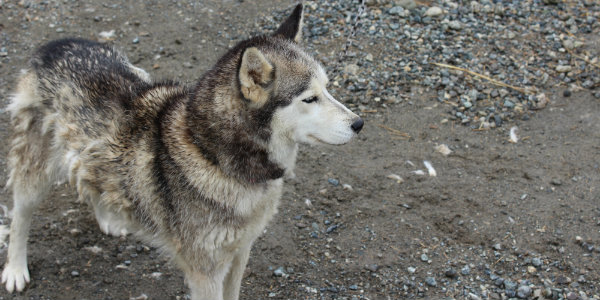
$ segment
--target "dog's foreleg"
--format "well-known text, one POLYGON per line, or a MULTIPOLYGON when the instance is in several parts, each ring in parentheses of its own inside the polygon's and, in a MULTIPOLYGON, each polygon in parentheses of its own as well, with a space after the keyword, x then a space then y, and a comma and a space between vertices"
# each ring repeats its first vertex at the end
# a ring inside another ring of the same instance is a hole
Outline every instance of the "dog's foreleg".
POLYGON ((242 278, 247 264, 250 252, 250 246, 242 248, 238 251, 233 260, 229 271, 225 279, 224 286, 224 300, 238 300, 240 291, 242 278))
MULTIPOLYGON (((223 295, 223 282, 228 269, 229 269, 229 264, 214 271, 213 274, 209 275, 195 271, 186 272, 186 280, 191 292, 191 300, 224 300, 223 295)), ((225 300, 229 300, 227 297, 225 300)))
POLYGON ((13 193, 14 200, 13 217, 11 224, 7 262, 2 273, 2 283, 5 284, 7 291, 11 292, 15 291, 22 291, 26 285, 30 280, 29 272, 27 266, 27 241, 33 212, 46 193, 44 189, 40 190, 36 190, 31 187, 26 188, 21 185, 31 183, 20 182, 14 184, 13 193))

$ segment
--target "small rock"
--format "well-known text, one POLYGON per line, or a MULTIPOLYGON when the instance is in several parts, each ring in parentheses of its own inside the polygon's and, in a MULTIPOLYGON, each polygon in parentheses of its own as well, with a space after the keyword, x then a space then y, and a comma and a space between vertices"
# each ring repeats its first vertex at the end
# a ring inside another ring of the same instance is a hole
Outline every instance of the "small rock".
POLYGON ((334 231, 338 228, 338 225, 335 224, 330 226, 326 229, 326 233, 330 233, 334 231))
POLYGON ((531 295, 532 291, 532 290, 529 286, 523 285, 524 286, 520 286, 517 291, 517 297, 522 298, 520 299, 525 299, 531 295))
POLYGON ((454 278, 458 277, 458 274, 456 270, 452 268, 451 268, 447 270, 446 270, 444 274, 445 274, 446 277, 450 278, 454 278))
POLYGON ((376 264, 367 264, 369 265, 365 265, 365 269, 366 269, 372 272, 377 272, 377 271, 379 268, 380 267, 376 264))
POLYGON ((571 71, 572 69, 572 67, 568 65, 560 65, 558 66, 557 66, 555 70, 560 73, 566 73, 571 71))
POLYGON ((470 267, 467 265, 465 266, 461 269, 461 274, 464 275, 469 275, 470 273, 470 267))
POLYGON ((515 104, 511 101, 509 100, 505 100, 503 106, 509 108, 514 108, 515 104))
POLYGON ((435 278, 431 277, 426 277, 425 282, 428 285, 432 287, 433 287, 437 286, 437 282, 436 282, 435 278))
POLYGON ((429 258, 426 254, 423 253, 420 257, 421 261, 426 262, 430 259, 429 258))
POLYGON ((473 293, 469 293, 468 295, 468 299, 473 300, 481 300, 481 298, 477 295, 473 293))
POLYGON ((338 186, 339 184, 339 180, 333 178, 329 178, 328 181, 331 184, 335 186, 338 186))
POLYGON ((138 44, 140 40, 139 41, 139 37, 135 37, 132 41, 133 44, 138 44))
POLYGON ((578 300, 579 298, 579 297, 576 293, 572 292, 569 292, 567 295, 566 299, 571 300, 578 300))
POLYGON ((536 267, 540 267, 542 264, 542 262, 540 258, 533 258, 532 261, 532 265, 536 267))
POLYGON ((356 75, 358 73, 359 69, 358 65, 354 64, 349 64, 344 67, 344 72, 347 74, 352 75, 356 75))
POLYGON ((502 249, 502 247, 500 243, 497 243, 493 245, 492 248, 497 251, 503 250, 502 249))
POLYGON ((439 7, 435 6, 428 8, 427 10, 424 14, 424 16, 435 17, 439 16, 443 14, 443 10, 439 7))
POLYGON ((552 179, 551 182, 552 185, 558 186, 562 185, 562 181, 560 179, 554 178, 556 179, 552 179))
POLYGON ((414 267, 408 267, 407 270, 410 274, 414 274, 416 272, 416 268, 414 267))
POLYGON ((528 266, 527 268, 527 272, 530 274, 535 274, 537 271, 536 267, 532 266, 528 266))
POLYGON ((570 90, 566 90, 563 92, 563 96, 566 97, 570 97, 572 93, 571 92, 570 90))
POLYGON ((77 277, 81 274, 77 271, 72 271, 71 274, 72 277, 77 277))
POLYGON ((557 283, 562 285, 571 283, 571 278, 564 276, 559 276, 556 280, 557 283))
POLYGON ((352 290, 358 290, 358 286, 355 284, 353 284, 349 286, 349 289, 352 290))
POLYGON ((393 15, 404 16, 405 14, 405 9, 403 7, 399 6, 394 6, 389 10, 389 14, 393 15))
POLYGON ((515 290, 517 288, 517 284, 514 282, 510 280, 505 280, 504 282, 504 286, 506 290, 515 290))
POLYGON ((279 277, 283 277, 287 275, 285 272, 284 268, 282 267, 278 267, 277 269, 273 271, 273 275, 279 277))
POLYGON ((417 6, 416 2, 413 0, 398 0, 394 2, 396 6, 400 6, 406 9, 410 10, 416 8, 417 6))
POLYGON ((448 22, 448 27, 454 30, 461 30, 463 26, 461 22, 456 20, 455 20, 448 22))

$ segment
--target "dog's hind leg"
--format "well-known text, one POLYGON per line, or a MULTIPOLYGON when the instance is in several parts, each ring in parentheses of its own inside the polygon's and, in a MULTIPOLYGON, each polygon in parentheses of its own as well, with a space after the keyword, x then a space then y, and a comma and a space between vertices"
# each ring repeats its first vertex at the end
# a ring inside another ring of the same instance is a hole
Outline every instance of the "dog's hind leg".
POLYGON ((12 212, 13 216, 10 229, 10 237, 9 241, 7 262, 2 273, 2 282, 6 287, 9 292, 18 291, 22 291, 26 285, 30 280, 29 272, 27 266, 27 241, 33 212, 40 202, 46 195, 47 190, 39 186, 24 187, 32 182, 19 182, 13 184, 13 194, 14 206, 12 212))
POLYGON ((47 168, 48 149, 50 144, 49 140, 42 130, 42 118, 38 100, 34 93, 33 75, 29 74, 21 79, 18 91, 8 109, 12 114, 13 133, 10 151, 8 155, 8 161, 10 169, 9 180, 7 186, 12 186, 13 196, 13 215, 10 232, 7 261, 2 274, 2 282, 9 292, 23 290, 30 279, 27 264, 27 241, 32 215, 35 209, 50 189, 51 184, 50 180, 51 174, 47 168))
POLYGON ((233 260, 229 271, 225 279, 224 284, 224 299, 231 300, 237 300, 239 296, 242 278, 247 264, 250 252, 250 246, 239 249, 233 260))
POLYGON ((123 216, 118 212, 116 212, 111 209, 98 201, 93 201, 93 205, 96 219, 100 228, 103 233, 117 237, 125 236, 133 231, 130 224, 125 216, 123 216))

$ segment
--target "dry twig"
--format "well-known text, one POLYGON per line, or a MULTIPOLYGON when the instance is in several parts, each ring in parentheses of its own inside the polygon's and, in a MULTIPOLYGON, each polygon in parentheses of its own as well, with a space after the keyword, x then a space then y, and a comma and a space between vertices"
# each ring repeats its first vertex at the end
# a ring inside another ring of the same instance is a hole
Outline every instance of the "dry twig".
POLYGON ((401 131, 381 124, 378 124, 377 126, 384 129, 388 130, 391 134, 393 134, 401 136, 405 138, 410 138, 411 136, 407 133, 401 131))
POLYGON ((512 89, 520 92, 524 94, 528 94, 533 92, 533 88, 523 88, 510 85, 496 80, 492 78, 482 74, 463 68, 451 65, 440 63, 431 63, 438 66, 456 70, 459 70, 467 73, 476 77, 482 78, 486 80, 495 85, 504 87, 512 89))

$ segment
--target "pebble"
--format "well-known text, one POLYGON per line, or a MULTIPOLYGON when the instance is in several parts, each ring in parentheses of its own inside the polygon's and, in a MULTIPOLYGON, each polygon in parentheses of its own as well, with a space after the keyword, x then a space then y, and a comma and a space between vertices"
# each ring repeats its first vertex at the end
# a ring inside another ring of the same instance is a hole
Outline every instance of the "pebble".
POLYGON ((408 273, 413 274, 416 272, 416 268, 414 267, 408 267, 407 269, 408 273))
POLYGON ((579 298, 579 297, 576 293, 572 292, 569 292, 566 297, 567 300, 578 300, 579 298))
POLYGON ((413 0, 396 0, 395 3, 395 5, 402 7, 409 10, 416 8, 417 6, 416 2, 413 0))
POLYGON ((529 286, 523 285, 524 286, 520 286, 517 291, 517 297, 521 298, 522 299, 526 299, 532 294, 532 290, 529 286))
POLYGON ((515 106, 515 105, 512 101, 508 100, 505 100, 503 104, 504 107, 509 108, 514 108, 515 106))
POLYGON ((458 276, 458 274, 456 270, 452 268, 451 268, 447 270, 446 270, 444 274, 446 277, 451 278, 457 278, 458 276))
POLYGON ((379 268, 380 267, 376 264, 367 264, 366 266, 365 264, 365 269, 366 269, 372 272, 377 272, 377 271, 379 268))
POLYGON ((428 258, 427 254, 423 253, 420 257, 421 261, 425 262, 429 261, 429 256, 428 258))
POLYGON ((77 277, 81 274, 77 271, 72 271, 71 274, 72 277, 77 277))
POLYGON ((339 180, 333 178, 329 178, 328 181, 331 184, 335 186, 338 186, 339 184, 339 180))
POLYGON ((335 224, 330 226, 326 229, 326 233, 330 233, 334 231, 338 228, 338 225, 335 224))
MULTIPOLYGON (((402 6, 394 6, 389 10, 389 14, 393 15, 397 15, 402 17, 406 17, 411 13, 407 10, 405 10, 402 6)), ((389 26, 394 26, 395 23, 393 23, 389 26)))
POLYGON ((435 6, 428 8, 427 10, 424 14, 424 16, 432 17, 436 17, 441 15, 443 14, 443 10, 439 7, 435 6))
POLYGON ((282 266, 279 267, 273 271, 273 275, 279 277, 283 277, 287 275, 285 271, 284 267, 280 267, 282 266))
POLYGON ((433 277, 426 277, 425 282, 427 285, 433 287, 437 286, 437 283, 435 278, 433 277))
POLYGON ((541 259, 536 257, 537 258, 533 258, 532 261, 531 260, 533 266, 538 267, 542 266, 542 261, 541 259))
POLYGON ((563 96, 566 97, 570 97, 572 93, 571 92, 570 90, 566 90, 563 92, 563 96))
POLYGON ((461 30, 463 27, 462 23, 459 21, 455 20, 448 22, 448 27, 454 30, 461 30))
POLYGON ((514 282, 510 280, 505 280, 503 283, 506 290, 515 290, 517 288, 517 284, 514 282))
POLYGON ((469 275, 471 271, 470 267, 467 265, 465 266, 461 269, 461 274, 464 275, 469 275))
POLYGON ((566 73, 571 71, 572 69, 572 67, 568 65, 560 65, 556 67, 556 71, 559 73, 566 73))

